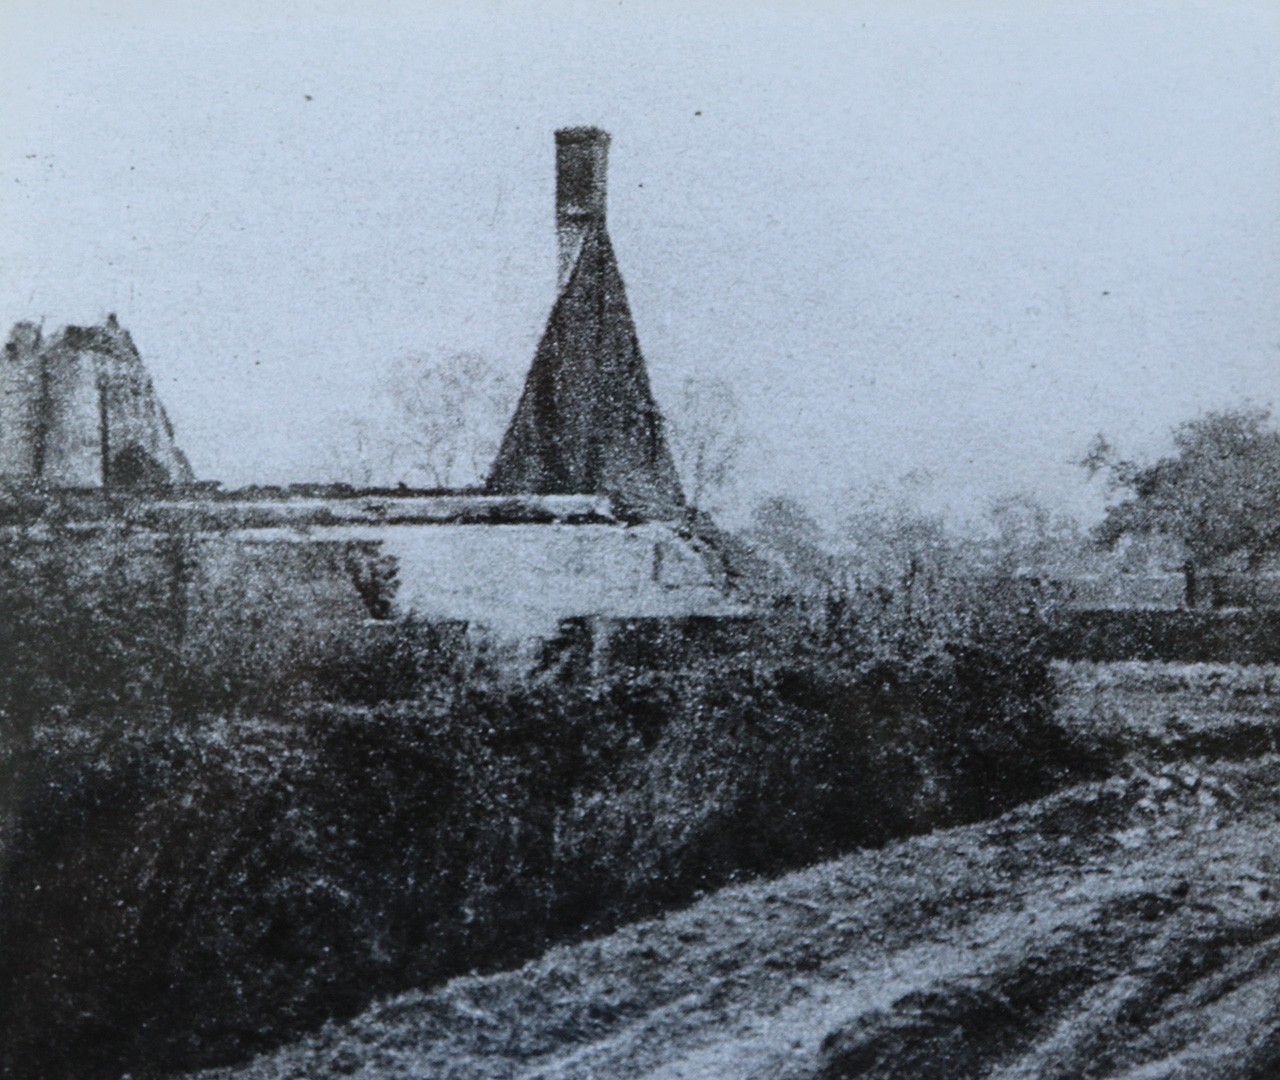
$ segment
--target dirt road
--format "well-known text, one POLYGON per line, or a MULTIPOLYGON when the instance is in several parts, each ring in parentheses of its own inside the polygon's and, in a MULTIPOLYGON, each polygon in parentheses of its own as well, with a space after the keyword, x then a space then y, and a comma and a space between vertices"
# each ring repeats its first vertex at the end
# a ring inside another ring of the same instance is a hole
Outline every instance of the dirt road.
POLYGON ((1125 667, 1063 669, 1065 706, 1078 721, 1126 735, 1130 751, 1116 777, 1066 790, 987 823, 947 830, 858 853, 774 880, 727 888, 676 914, 630 926, 605 939, 556 949, 516 972, 457 979, 438 989, 401 996, 242 1069, 203 1074, 230 1079, 357 1077, 722 1080, 876 1077, 1280 1077, 1280 755, 1275 753, 1280 684, 1276 669, 1125 667))

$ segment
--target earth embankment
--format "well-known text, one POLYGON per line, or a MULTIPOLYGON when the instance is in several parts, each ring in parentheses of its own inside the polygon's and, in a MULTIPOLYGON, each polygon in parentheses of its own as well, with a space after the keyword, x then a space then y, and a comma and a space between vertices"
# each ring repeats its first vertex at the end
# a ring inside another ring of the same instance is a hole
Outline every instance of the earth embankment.
POLYGON ((204 1074, 210 1080, 327 1077, 562 1080, 662 1078, 1025 1077, 1265 1077, 1280 1072, 1280 669, 1127 664, 1060 667, 1064 711, 1112 741, 1121 759, 1114 776, 1064 790, 985 823, 944 830, 845 856, 783 877, 726 888, 679 912, 635 924, 600 940, 555 949, 515 972, 456 979, 436 989, 402 995, 243 1068, 204 1074))

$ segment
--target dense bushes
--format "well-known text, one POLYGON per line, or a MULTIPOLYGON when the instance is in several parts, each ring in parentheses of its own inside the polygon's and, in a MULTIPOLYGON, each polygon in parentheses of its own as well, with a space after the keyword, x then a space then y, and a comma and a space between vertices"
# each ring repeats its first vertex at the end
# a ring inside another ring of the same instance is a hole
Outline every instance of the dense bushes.
POLYGON ((245 545, 179 530, 131 529, 122 524, 85 526, 54 520, 0 534, 0 739, 26 746, 33 724, 47 724, 50 717, 136 709, 192 717, 215 710, 273 711, 308 700, 380 701, 414 695, 425 685, 454 675, 451 658, 467 656, 462 626, 374 620, 366 615, 388 616, 395 578, 371 543, 245 545))
POLYGON ((1280 662, 1280 609, 1270 608, 1211 611, 1122 609, 1068 612, 1059 622, 1054 644, 1054 654, 1064 659, 1100 662, 1132 660, 1186 663, 1223 662, 1264 664, 1280 662))
POLYGON ((84 650, 89 679, 64 678, 58 723, 36 726, 0 870, 0 1053, 13 1075, 99 1077, 235 1058, 396 988, 428 983, 474 966, 513 962, 555 939, 597 930, 747 874, 772 872, 856 845, 997 811, 1096 762, 1057 725, 1042 649, 1043 598, 1032 585, 992 596, 916 574, 904 589, 877 583, 763 597, 766 615, 684 670, 628 669, 586 682, 551 664, 539 678, 503 677, 469 641, 449 628, 373 626, 323 641, 230 699, 225 681, 206 689, 218 710, 198 709, 201 674, 129 640, 147 619, 93 604, 57 645, 73 668, 84 650), (110 694, 78 694, 123 659, 110 694), (122 650, 96 660, 100 633, 118 634, 122 650), (158 675, 136 685, 125 676, 137 664, 158 675))
POLYGON ((113 532, 80 535, 72 527, 54 527, 34 536, 4 536, 0 544, 0 736, 26 743, 33 725, 44 721, 52 712, 80 711, 153 703, 179 675, 174 644, 177 634, 171 579, 155 569, 173 558, 173 551, 163 538, 136 539, 113 532))

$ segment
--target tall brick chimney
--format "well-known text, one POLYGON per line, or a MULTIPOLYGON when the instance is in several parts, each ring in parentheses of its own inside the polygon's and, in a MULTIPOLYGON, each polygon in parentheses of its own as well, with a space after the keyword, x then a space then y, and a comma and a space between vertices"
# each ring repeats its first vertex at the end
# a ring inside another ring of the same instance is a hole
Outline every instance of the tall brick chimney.
POLYGON ((558 293, 563 292, 580 254, 584 237, 596 226, 603 226, 605 221, 607 158, 610 138, 607 132, 593 127, 564 128, 555 132, 556 154, 556 227, 559 245, 558 293))
POLYGON ((487 490, 494 494, 603 494, 611 498, 615 512, 627 520, 675 520, 685 513, 686 504, 665 434, 663 420, 652 394, 625 290, 605 224, 605 174, 609 135, 596 128, 569 128, 555 132, 557 174, 556 221, 560 252, 558 293, 517 406, 487 480, 487 490))

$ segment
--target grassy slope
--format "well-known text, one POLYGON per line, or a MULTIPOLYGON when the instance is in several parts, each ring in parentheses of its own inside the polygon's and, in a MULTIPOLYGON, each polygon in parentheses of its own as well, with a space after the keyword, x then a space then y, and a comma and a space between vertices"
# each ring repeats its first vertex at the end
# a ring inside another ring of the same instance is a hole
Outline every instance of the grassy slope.
POLYGON ((553 950, 515 973, 458 979, 436 990, 405 995, 246 1068, 212 1075, 243 1080, 307 1076, 477 1078, 700 1077, 837 1078, 847 1076, 1268 1076, 1280 1069, 1280 759, 1264 750, 1277 731, 1274 670, 1076 668, 1063 672, 1073 719, 1127 737, 1130 754, 1120 776, 1067 790, 986 823, 938 832, 855 854, 778 879, 722 890, 682 912, 632 926, 599 941, 553 950))
POLYGON ((752 664, 570 688, 554 682, 470 687, 433 698, 373 706, 298 706, 286 719, 141 717, 129 709, 85 723, 72 717, 39 730, 26 769, 15 841, 0 866, 0 906, 8 932, 0 949, 0 1066, 40 1080, 162 1073, 243 1060, 407 987, 431 985, 476 967, 508 967, 547 949, 683 903, 726 882, 801 866, 843 850, 995 813, 1095 768, 1094 757, 1054 721, 1049 674, 1018 651, 968 648, 906 678, 902 665, 875 665, 860 676, 807 661, 760 670, 752 664))

